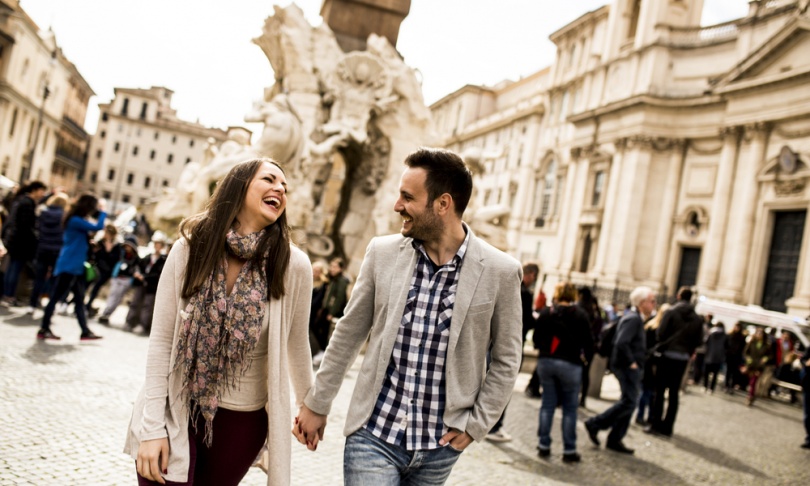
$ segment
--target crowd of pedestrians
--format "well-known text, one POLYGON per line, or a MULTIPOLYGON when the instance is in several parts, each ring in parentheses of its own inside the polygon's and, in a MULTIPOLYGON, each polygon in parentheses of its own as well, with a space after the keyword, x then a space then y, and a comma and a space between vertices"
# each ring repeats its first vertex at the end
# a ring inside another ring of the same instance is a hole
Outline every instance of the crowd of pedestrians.
POLYGON ((52 316, 57 312, 66 313, 71 307, 81 329, 80 340, 85 341, 102 339, 88 326, 88 320, 99 312, 92 304, 109 281, 118 282, 120 287, 112 286, 105 311, 99 319, 101 324, 108 324, 110 314, 121 302, 127 290, 132 286, 137 289, 130 305, 130 312, 123 328, 131 331, 139 324, 146 335, 150 331, 155 292, 162 268, 168 240, 158 231, 152 239, 153 250, 143 257, 139 255, 140 247, 132 233, 121 240, 118 227, 107 221, 104 203, 89 193, 71 197, 57 188, 51 191, 42 181, 33 181, 7 194, 0 209, 2 225, 2 239, 0 245, 2 298, 0 304, 6 307, 20 307, 27 302, 24 312, 32 316, 42 307, 42 298, 48 296, 36 337, 40 340, 61 340, 51 329, 52 316))

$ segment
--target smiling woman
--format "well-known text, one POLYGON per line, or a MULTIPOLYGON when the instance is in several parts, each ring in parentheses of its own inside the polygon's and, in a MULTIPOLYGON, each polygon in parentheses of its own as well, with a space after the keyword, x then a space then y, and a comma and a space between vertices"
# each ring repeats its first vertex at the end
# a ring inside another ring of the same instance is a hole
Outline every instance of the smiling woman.
POLYGON ((144 390, 135 405, 126 451, 136 460, 139 485, 173 482, 194 485, 194 477, 224 485, 238 485, 264 444, 274 453, 270 459, 268 484, 289 484, 290 464, 290 382, 299 403, 313 383, 308 332, 312 279, 310 262, 304 253, 291 245, 286 216, 286 179, 282 168, 271 159, 255 159, 237 164, 218 185, 205 210, 180 224, 181 240, 172 248, 158 287, 144 390), (279 401, 273 407, 265 408, 271 394, 279 401))

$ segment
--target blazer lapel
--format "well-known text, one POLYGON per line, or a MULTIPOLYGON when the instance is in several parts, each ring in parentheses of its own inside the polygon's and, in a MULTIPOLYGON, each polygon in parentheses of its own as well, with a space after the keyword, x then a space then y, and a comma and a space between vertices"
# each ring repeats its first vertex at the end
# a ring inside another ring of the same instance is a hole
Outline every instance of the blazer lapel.
MULTIPOLYGON (((401 244, 387 282, 389 287, 388 306, 386 321, 384 325, 381 348, 380 359, 386 361, 379 363, 377 370, 377 378, 379 383, 381 374, 384 373, 391 356, 398 332, 400 322, 402 318, 405 305, 410 287, 411 279, 417 259, 417 255, 411 244, 411 238, 405 238, 401 244)), ((384 260, 381 265, 388 265, 384 260)))
POLYGON ((463 324, 470 306, 482 273, 484 268, 479 243, 472 233, 466 254, 463 261, 454 305, 450 328, 450 334, 448 346, 448 351, 454 350, 463 324))

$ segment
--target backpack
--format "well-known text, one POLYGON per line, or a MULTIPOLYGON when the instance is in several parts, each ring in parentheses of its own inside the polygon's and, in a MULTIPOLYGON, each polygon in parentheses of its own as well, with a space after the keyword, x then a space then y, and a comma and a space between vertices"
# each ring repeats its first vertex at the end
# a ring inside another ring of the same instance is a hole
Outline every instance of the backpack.
POLYGON ((610 359, 613 351, 617 328, 620 319, 617 318, 603 327, 600 334, 599 345, 597 351, 599 355, 610 359))

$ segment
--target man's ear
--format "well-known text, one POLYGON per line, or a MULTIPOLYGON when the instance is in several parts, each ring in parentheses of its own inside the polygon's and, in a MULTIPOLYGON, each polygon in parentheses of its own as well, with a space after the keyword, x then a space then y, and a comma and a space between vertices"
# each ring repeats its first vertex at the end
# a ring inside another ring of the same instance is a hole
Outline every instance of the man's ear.
POLYGON ((434 210, 439 214, 445 214, 449 211, 452 211, 454 206, 452 197, 448 193, 444 193, 434 200, 434 210))

